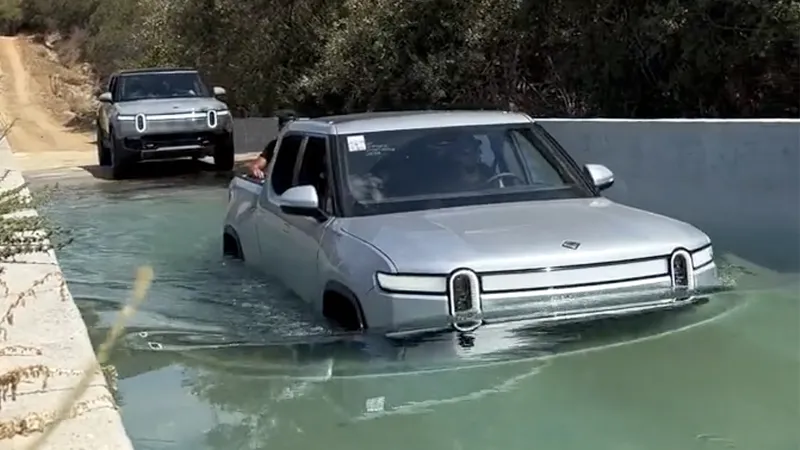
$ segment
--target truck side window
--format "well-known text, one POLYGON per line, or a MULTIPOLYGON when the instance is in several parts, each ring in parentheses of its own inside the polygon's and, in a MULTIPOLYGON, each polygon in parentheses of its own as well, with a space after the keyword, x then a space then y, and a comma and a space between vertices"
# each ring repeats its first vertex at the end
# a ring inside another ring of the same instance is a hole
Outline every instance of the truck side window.
POLYGON ((273 190, 277 195, 281 195, 292 186, 292 182, 294 169, 298 156, 303 137, 304 136, 296 135, 284 135, 276 149, 276 155, 270 177, 273 190))
POLYGON ((112 76, 109 81, 107 89, 107 91, 111 93, 113 101, 114 100, 116 100, 118 96, 116 92, 117 83, 118 77, 116 76, 112 76))
POLYGON ((332 214, 332 209, 331 198, 328 186, 327 174, 326 141, 324 137, 309 136, 303 155, 303 160, 301 164, 296 185, 312 185, 316 189, 320 204, 320 208, 328 214, 332 214))

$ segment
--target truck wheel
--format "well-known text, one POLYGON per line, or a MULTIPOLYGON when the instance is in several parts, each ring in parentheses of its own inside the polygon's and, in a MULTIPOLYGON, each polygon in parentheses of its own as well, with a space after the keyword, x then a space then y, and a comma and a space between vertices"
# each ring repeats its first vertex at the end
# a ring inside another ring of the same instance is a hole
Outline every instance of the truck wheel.
POLYGON ((117 180, 125 178, 127 175, 131 165, 132 165, 131 156, 121 148, 120 144, 114 136, 112 131, 110 135, 111 148, 109 148, 111 172, 112 178, 117 180))
POLYGON ((109 150, 104 143, 104 139, 102 131, 98 125, 96 136, 96 142, 98 158, 98 162, 99 166, 107 166, 111 165, 111 155, 109 150))
POLYGON ((231 171, 234 166, 234 148, 232 135, 229 135, 224 138, 215 146, 213 158, 214 158, 214 166, 216 171, 231 171))

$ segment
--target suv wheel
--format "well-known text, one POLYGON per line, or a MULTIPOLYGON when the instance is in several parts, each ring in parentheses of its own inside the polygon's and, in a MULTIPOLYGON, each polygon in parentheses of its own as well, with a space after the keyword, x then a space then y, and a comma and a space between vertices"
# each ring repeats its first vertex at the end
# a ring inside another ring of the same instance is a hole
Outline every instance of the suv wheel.
POLYGON ((104 142, 104 138, 103 133, 100 127, 98 125, 96 136, 96 145, 97 149, 98 161, 99 166, 107 166, 111 165, 111 156, 110 151, 104 142))
POLYGON ((125 178, 132 163, 131 161, 131 157, 121 146, 117 139, 115 138, 112 130, 110 133, 110 140, 111 145, 109 150, 110 158, 111 174, 113 179, 121 179, 125 178))
POLYGON ((234 166, 234 150, 233 137, 229 134, 219 141, 214 149, 214 166, 216 171, 231 171, 234 166))

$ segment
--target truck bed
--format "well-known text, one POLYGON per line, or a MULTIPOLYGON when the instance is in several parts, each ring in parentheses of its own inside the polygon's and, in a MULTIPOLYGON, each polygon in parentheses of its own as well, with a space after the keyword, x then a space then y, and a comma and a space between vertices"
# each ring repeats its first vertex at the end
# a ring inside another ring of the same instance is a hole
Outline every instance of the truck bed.
POLYGON ((237 204, 254 204, 257 200, 261 193, 263 186, 265 180, 253 178, 244 174, 236 174, 231 181, 229 185, 229 208, 235 208, 237 204))

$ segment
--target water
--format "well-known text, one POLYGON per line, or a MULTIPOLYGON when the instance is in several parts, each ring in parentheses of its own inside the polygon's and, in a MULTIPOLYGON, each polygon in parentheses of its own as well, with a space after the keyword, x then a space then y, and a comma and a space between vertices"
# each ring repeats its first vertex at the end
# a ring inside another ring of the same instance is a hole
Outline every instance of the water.
POLYGON ((134 320, 113 361, 118 370, 123 420, 137 449, 337 449, 341 448, 506 450, 515 449, 669 450, 716 449, 791 450, 800 446, 800 337, 797 277, 755 268, 718 248, 725 275, 739 284, 735 291, 718 295, 708 304, 670 314, 550 330, 485 330, 469 350, 454 346, 449 337, 432 338, 403 348, 363 339, 331 337, 326 326, 262 276, 221 257, 221 222, 227 195, 220 182, 154 186, 142 181, 63 190, 49 209, 51 216, 73 231, 74 242, 58 255, 94 341, 99 342, 129 290, 137 265, 152 264, 157 274, 148 301, 134 320))

